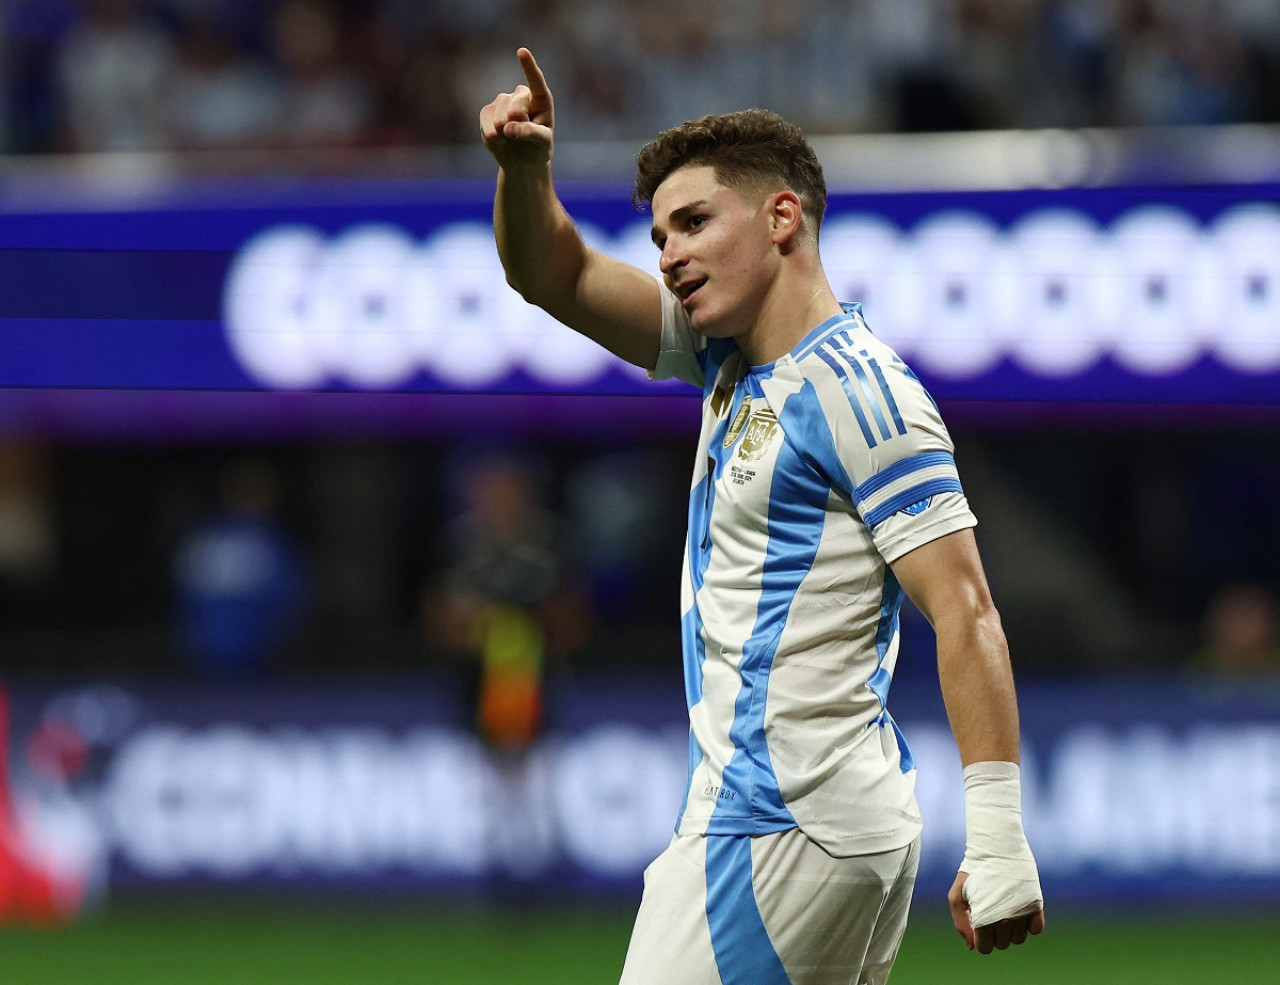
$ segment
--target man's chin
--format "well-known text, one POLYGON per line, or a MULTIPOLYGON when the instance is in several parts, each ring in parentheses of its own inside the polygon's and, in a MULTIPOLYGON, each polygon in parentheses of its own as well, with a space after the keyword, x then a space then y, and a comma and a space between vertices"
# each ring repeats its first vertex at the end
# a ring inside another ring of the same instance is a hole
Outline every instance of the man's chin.
POLYGON ((696 333, 710 339, 731 337, 734 333, 721 321, 708 317, 702 317, 695 313, 690 315, 690 326, 696 333))

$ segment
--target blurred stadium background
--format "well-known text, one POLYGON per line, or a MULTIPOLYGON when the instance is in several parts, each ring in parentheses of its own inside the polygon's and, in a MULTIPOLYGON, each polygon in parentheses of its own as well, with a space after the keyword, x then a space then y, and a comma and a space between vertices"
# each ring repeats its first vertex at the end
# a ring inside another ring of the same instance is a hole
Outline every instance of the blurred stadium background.
POLYGON ((962 844, 958 774, 933 675, 929 627, 909 610, 893 705, 917 756, 928 829, 915 921, 894 981, 1274 982, 1280 974, 1280 8, 1266 0, 702 0, 368 0, 2 0, 0 36, 0 953, 13 983, 352 981, 459 983, 613 980, 645 866, 669 835, 685 766, 676 587, 696 403, 569 338, 505 289, 487 228, 494 169, 473 136, 476 110, 516 81, 515 46, 537 51, 558 96, 557 170, 568 206, 598 246, 653 267, 645 220, 630 209, 628 184, 636 142, 683 118, 755 104, 781 110, 813 135, 833 190, 823 249, 840 288, 915 367, 947 414, 1021 684, 1028 825, 1051 904, 1051 933, 1034 947, 983 961, 962 952, 942 900, 962 844))

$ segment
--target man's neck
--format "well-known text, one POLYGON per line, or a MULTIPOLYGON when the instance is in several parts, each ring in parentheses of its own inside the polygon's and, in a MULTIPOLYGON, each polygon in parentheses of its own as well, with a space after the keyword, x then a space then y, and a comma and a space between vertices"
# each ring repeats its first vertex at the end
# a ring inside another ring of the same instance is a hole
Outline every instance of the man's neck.
POLYGON ((781 285, 767 297, 753 328, 738 338, 738 344, 749 364, 758 366, 772 363, 794 349, 814 327, 843 311, 825 276, 819 273, 790 285, 781 285))

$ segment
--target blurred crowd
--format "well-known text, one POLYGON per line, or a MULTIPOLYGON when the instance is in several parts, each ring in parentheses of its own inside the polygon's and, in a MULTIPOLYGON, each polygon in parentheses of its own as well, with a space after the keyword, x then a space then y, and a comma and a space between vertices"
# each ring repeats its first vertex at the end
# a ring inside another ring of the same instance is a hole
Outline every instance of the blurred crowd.
MULTIPOLYGON (((678 593, 690 446, 685 435, 656 435, 607 447, 573 439, 502 442, 455 434, 443 441, 311 440, 278 444, 86 445, 0 440, 0 672, 186 673, 208 679, 250 680, 273 675, 448 669, 465 680, 492 742, 503 745, 537 730, 541 676, 557 669, 679 673, 678 593)), ((1280 447, 1263 432, 974 432, 961 425, 954 432, 968 492, 980 516, 979 541, 1020 672, 1051 675, 1155 671, 1231 680, 1280 677, 1280 447)), ((928 679, 933 663, 933 636, 920 613, 907 606, 900 676, 928 679)))
POLYGON ((561 101, 560 128, 569 139, 639 138, 703 113, 763 104, 793 118, 812 133, 931 131, 1000 128, 1190 125, 1280 121, 1280 4, 1267 0, 711 0, 12 0, 0 0, 0 153, 427 146, 474 141, 478 107, 519 81, 513 50, 524 43, 538 54, 561 101))

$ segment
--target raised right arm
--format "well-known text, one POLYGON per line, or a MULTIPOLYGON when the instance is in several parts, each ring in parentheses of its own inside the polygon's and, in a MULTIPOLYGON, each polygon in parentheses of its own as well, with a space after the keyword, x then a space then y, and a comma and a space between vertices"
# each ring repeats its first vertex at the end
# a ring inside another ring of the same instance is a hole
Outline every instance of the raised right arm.
POLYGON ((554 120, 552 96, 542 72, 527 48, 517 52, 528 84, 502 94, 480 112, 483 141, 500 165, 494 208, 494 228, 499 255, 509 284, 531 303, 540 306, 558 320, 634 364, 652 370, 658 356, 661 328, 661 289, 658 280, 638 268, 587 247, 555 192, 551 168, 554 120))

